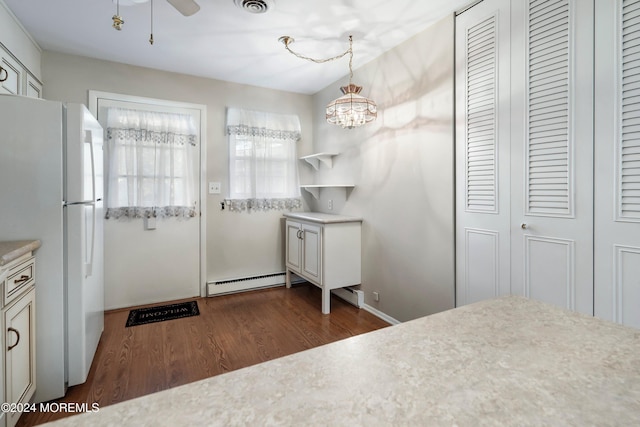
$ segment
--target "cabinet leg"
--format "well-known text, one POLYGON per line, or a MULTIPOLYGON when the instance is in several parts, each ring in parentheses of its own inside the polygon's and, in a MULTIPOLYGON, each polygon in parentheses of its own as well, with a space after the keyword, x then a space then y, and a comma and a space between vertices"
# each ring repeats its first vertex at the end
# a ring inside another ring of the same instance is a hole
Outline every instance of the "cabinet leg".
POLYGON ((289 269, 286 269, 285 278, 285 282, 286 288, 291 288, 291 274, 289 269))
POLYGON ((330 289, 324 289, 323 287, 322 292, 322 313, 325 314, 329 314, 330 312, 330 289))

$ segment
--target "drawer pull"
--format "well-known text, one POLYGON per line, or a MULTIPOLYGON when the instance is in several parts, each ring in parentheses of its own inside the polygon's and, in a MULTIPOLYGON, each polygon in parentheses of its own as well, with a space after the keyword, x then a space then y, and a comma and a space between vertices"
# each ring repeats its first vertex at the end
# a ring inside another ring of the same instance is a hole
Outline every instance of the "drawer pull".
POLYGON ((14 279, 14 284, 16 284, 28 281, 31 277, 32 276, 26 275, 21 275, 20 278, 14 279))
POLYGON ((17 339, 15 344, 8 347, 8 351, 12 350, 14 348, 19 344, 20 340, 20 335, 19 331, 14 328, 10 327, 8 328, 8 332, 13 332, 17 335, 17 339))

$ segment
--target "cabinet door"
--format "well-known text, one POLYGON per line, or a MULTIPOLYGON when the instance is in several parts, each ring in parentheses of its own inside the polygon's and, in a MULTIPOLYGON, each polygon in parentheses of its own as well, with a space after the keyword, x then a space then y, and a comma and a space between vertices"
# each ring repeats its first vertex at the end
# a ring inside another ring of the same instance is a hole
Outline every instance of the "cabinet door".
MULTIPOLYGON (((4 337, 6 366, 5 364, 6 399, 7 403, 27 402, 35 390, 35 290, 34 288, 9 308, 5 310, 4 316, 5 326, 4 337)), ((20 412, 7 414, 7 427, 13 427, 17 422, 20 416, 20 412)))
POLYGON ((4 81, 0 83, 0 93, 17 95, 22 94, 23 68, 10 54, 0 47, 0 66, 3 70, 0 76, 4 81))
POLYGON ((286 266, 297 272, 300 272, 302 253, 300 234, 301 230, 301 224, 299 223, 287 220, 286 223, 286 266))
POLYGON ((42 98, 42 84, 35 78, 31 74, 27 73, 26 84, 25 95, 29 97, 38 98, 42 98))
POLYGON ((303 223, 302 226, 303 248, 302 267, 302 274, 309 279, 314 280, 319 284, 321 284, 321 268, 322 262, 321 247, 322 243, 321 234, 321 227, 303 223))

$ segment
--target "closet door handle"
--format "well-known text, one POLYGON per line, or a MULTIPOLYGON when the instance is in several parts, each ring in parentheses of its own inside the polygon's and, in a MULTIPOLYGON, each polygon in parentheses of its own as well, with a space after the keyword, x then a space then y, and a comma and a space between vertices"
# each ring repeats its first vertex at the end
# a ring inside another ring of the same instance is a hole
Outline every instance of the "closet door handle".
POLYGON ((19 331, 14 328, 10 327, 8 328, 8 332, 13 332, 17 335, 17 339, 15 344, 8 347, 8 351, 12 350, 14 348, 19 344, 20 340, 20 335, 19 331))

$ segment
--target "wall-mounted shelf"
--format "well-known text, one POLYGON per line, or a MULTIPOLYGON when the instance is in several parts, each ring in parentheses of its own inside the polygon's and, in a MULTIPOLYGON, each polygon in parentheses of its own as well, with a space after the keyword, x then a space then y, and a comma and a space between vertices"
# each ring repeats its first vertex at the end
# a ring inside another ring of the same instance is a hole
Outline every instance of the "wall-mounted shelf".
POLYGON ((301 185, 300 187, 306 191, 313 195, 313 196, 317 201, 319 198, 320 190, 323 188, 344 188, 347 196, 348 196, 350 190, 351 190, 356 186, 352 184, 327 184, 325 185, 301 185))
POLYGON ((299 158, 300 160, 304 160, 311 165, 317 170, 319 170, 320 162, 324 163, 328 168, 332 168, 333 164, 333 157, 337 156, 340 153, 319 153, 310 155, 299 158))

